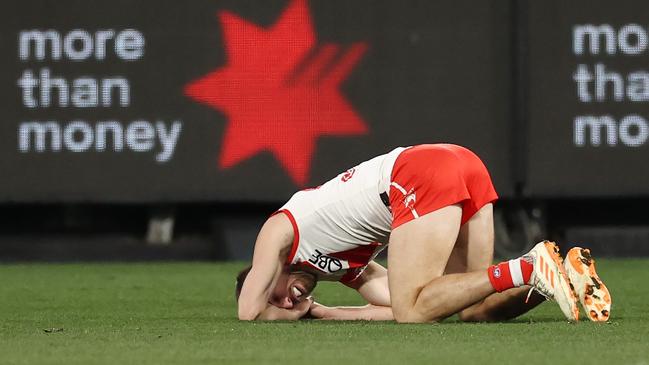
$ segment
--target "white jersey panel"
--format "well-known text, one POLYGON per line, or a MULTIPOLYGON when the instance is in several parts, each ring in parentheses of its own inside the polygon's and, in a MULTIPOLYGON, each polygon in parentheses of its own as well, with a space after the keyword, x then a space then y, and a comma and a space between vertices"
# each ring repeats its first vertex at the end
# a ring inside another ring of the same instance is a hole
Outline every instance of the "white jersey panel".
MULTIPOLYGON (((288 210, 294 218, 299 235, 298 247, 290 264, 306 262, 315 257, 334 254, 354 249, 360 246, 380 244, 382 246, 388 243, 392 220, 391 212, 381 199, 380 194, 389 191, 392 168, 398 156, 405 148, 400 147, 388 153, 362 163, 330 180, 318 188, 298 191, 280 210, 288 210)), ((334 266, 335 271, 349 268, 349 264, 343 259, 340 264, 334 266)), ((318 268, 326 274, 336 274, 331 270, 318 268)))

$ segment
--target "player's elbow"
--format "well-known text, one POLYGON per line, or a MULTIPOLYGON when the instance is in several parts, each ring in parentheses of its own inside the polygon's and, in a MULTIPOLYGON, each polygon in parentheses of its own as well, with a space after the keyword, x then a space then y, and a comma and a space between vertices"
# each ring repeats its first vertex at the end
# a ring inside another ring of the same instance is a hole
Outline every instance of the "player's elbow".
POLYGON ((256 317, 246 314, 239 314, 238 317, 239 320, 242 321, 252 321, 256 319, 256 317))
POLYGON ((252 316, 248 314, 245 314, 239 313, 238 318, 241 321, 251 321, 255 320, 256 317, 252 316))
POLYGON ((256 320, 259 314, 256 311, 244 308, 239 308, 238 313, 238 319, 244 321, 251 321, 256 320))

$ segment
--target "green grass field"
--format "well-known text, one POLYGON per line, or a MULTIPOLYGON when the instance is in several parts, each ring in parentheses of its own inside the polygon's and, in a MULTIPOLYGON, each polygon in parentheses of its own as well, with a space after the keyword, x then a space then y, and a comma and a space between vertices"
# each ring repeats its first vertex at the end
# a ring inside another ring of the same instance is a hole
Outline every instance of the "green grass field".
MULTIPOLYGON (((0 265, 0 363, 5 364, 254 364, 265 363, 294 364, 362 364, 366 363, 489 364, 626 364, 649 365, 649 260, 599 260, 597 269, 611 290, 614 302, 610 324, 566 323, 555 303, 546 303, 517 320, 496 324, 464 324, 451 319, 439 324, 402 325, 386 322, 335 322, 311 321, 272 323, 244 323, 236 320, 233 293, 234 274, 243 264, 190 263, 134 264, 68 264, 0 265)), ((355 293, 336 284, 320 284, 314 294, 324 304, 359 304, 359 299, 355 293)))

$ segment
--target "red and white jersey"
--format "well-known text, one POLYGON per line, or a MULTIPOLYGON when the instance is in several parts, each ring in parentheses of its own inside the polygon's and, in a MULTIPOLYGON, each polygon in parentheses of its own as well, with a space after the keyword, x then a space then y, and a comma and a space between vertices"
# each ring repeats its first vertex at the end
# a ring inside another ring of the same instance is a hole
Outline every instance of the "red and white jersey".
POLYGON ((297 192, 279 211, 284 213, 289 217, 294 229, 294 243, 288 258, 288 264, 307 266, 322 279, 348 282, 357 278, 366 266, 388 243, 391 230, 392 214, 380 195, 389 191, 392 170, 397 157, 406 148, 400 147, 390 152, 357 165, 315 189, 309 189, 297 192))

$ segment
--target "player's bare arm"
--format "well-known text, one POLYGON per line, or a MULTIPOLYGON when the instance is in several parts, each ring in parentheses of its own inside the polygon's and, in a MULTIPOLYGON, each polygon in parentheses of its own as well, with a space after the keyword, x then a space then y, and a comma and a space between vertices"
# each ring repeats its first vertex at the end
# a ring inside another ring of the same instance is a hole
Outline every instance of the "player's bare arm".
POLYGON ((370 304, 385 307, 390 307, 390 295, 388 283, 388 273, 386 268, 374 261, 371 261, 361 275, 355 280, 347 284, 347 286, 358 291, 361 296, 370 304))
POLYGON ((310 300, 294 303, 287 303, 283 308, 269 303, 273 291, 277 284, 280 277, 285 269, 285 264, 293 237, 292 227, 287 217, 283 214, 276 214, 266 221, 257 238, 253 258, 252 267, 242 287, 238 302, 238 317, 242 320, 295 320, 303 316, 309 310, 310 300))
POLYGON ((319 319, 336 320, 393 320, 394 318, 390 304, 390 295, 389 291, 387 270, 382 266, 372 260, 362 274, 355 280, 345 285, 358 291, 361 296, 369 303, 364 306, 344 306, 328 307, 315 302, 311 305, 310 314, 314 317, 319 319))

